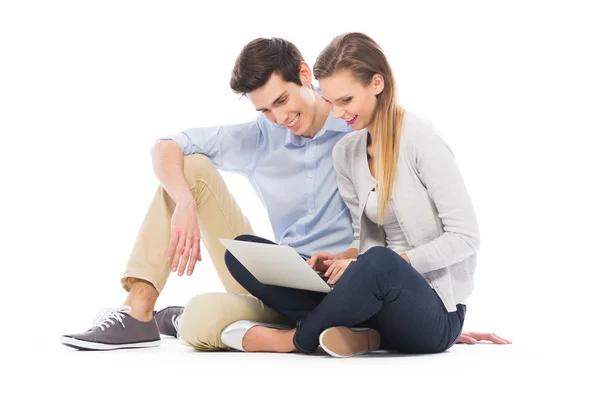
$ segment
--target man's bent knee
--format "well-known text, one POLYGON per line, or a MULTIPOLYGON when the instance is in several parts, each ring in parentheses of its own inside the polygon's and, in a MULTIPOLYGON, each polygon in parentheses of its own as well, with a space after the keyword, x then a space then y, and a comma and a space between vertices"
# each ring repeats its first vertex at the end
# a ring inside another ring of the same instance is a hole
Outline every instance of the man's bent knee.
POLYGON ((222 343, 220 336, 225 327, 238 320, 247 320, 282 323, 284 318, 273 310, 267 307, 254 297, 242 294, 216 293, 209 293, 196 296, 190 300, 186 306, 182 315, 179 320, 179 337, 182 342, 199 350, 220 350, 229 348, 222 343))
POLYGON ((197 182, 204 180, 205 181, 213 175, 218 174, 218 170, 211 160, 206 155, 200 154, 193 154, 184 156, 184 164, 183 169, 185 178, 190 188, 193 188, 197 182))
POLYGON ((179 320, 179 337, 182 342, 195 348, 201 350, 213 350, 226 349, 227 347, 221 343, 220 334, 224 328, 232 322, 226 309, 223 305, 224 303, 223 296, 228 294, 216 293, 209 293, 196 296, 191 299, 185 307, 184 311, 179 320))

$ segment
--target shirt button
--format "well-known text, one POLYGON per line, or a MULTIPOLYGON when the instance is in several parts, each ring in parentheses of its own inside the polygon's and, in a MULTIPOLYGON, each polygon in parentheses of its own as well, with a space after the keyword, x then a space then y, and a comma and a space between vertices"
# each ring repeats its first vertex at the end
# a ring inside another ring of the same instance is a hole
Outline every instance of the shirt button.
POLYGON ((313 212, 313 210, 311 209, 310 210, 309 208, 308 213, 310 216, 313 212))
POLYGON ((309 178, 313 178, 314 174, 313 172, 309 172, 308 175, 309 178))
POLYGON ((312 142, 309 142, 309 146, 314 146, 315 145, 314 141, 310 141, 312 142))
POLYGON ((411 248, 415 248, 415 247, 414 243, 412 246, 411 244, 411 248))

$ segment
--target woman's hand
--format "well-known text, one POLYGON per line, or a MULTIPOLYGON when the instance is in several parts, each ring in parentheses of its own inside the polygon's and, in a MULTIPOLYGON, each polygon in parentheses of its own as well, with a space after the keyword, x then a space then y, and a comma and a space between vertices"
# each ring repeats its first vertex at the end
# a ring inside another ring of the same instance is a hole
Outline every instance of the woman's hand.
POLYGON ((306 261, 313 270, 321 272, 325 272, 328 268, 328 266, 325 266, 323 262, 327 260, 334 260, 337 258, 333 254, 326 252, 318 252, 310 256, 312 257, 306 261))
POLYGON ((350 263, 357 259, 332 259, 323 261, 323 264, 329 267, 325 273, 325 277, 329 278, 327 283, 331 285, 336 284, 336 283, 342 275, 350 263))
POLYGON ((476 344, 480 341, 489 341, 495 344, 512 344, 512 341, 502 338, 492 333, 467 332, 463 332, 458 339, 456 343, 472 344, 476 344))

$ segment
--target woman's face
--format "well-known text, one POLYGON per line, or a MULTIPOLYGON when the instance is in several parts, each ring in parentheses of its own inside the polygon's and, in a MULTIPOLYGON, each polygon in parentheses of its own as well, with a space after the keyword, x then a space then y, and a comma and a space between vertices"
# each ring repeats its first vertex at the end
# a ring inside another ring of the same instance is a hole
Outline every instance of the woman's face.
POLYGON ((320 79, 319 82, 322 92, 322 96, 329 105, 333 113, 335 118, 343 118, 355 130, 366 128, 372 123, 374 117, 377 100, 377 95, 382 91, 384 86, 383 77, 379 74, 375 74, 370 84, 366 86, 360 83, 350 70, 341 70, 328 77, 320 79))
POLYGON ((302 63, 300 73, 300 78, 303 85, 300 86, 292 82, 287 82, 279 75, 274 73, 266 84, 262 87, 247 94, 248 97, 258 111, 264 113, 268 120, 285 127, 296 135, 301 136, 310 133, 315 117, 315 103, 316 99, 312 89, 310 88, 311 76, 310 69, 306 63, 302 63))

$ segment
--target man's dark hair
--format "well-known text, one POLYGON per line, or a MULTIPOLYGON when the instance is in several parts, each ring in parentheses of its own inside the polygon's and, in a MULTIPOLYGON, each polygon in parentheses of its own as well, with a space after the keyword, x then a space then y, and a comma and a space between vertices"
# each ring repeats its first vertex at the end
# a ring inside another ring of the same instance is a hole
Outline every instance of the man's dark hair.
POLYGON ((236 60, 230 81, 230 87, 235 92, 244 95, 264 86, 270 78, 273 73, 279 74, 285 82, 293 82, 301 86, 302 84, 299 76, 300 64, 304 60, 298 48, 290 42, 280 38, 258 38, 245 45, 236 60))

